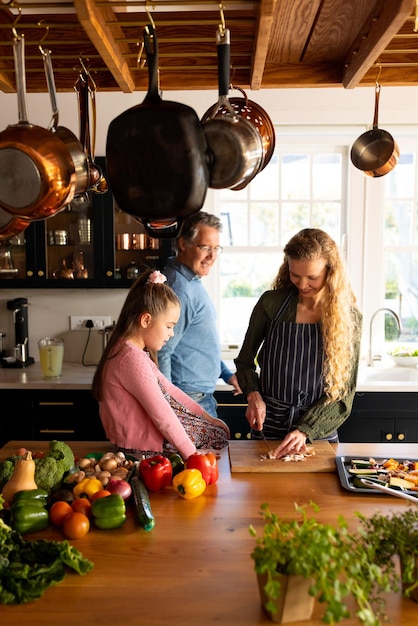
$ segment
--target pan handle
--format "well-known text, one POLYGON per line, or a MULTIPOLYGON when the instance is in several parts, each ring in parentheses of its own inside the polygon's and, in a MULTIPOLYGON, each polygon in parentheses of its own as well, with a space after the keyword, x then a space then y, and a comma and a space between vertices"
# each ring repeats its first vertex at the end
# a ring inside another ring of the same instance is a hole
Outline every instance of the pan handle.
POLYGON ((148 68, 148 81, 149 79, 148 91, 145 100, 160 101, 160 97, 158 75, 158 42, 155 29, 152 24, 148 24, 143 31, 144 45, 148 68))
POLYGON ((14 43, 13 47, 15 67, 18 107, 18 115, 19 123, 23 123, 28 124, 28 120, 26 98, 26 86, 25 63, 25 45, 24 36, 22 35, 14 39, 14 43))
POLYGON ((48 130, 56 131, 58 125, 59 119, 59 114, 57 102, 55 82, 54 77, 50 50, 41 49, 41 53, 43 58, 44 68, 48 90, 50 98, 51 106, 53 115, 50 123, 48 127, 48 130))
POLYGON ((378 119, 379 105, 381 86, 380 84, 376 82, 375 91, 375 105, 373 123, 373 129, 377 129, 378 127, 378 119))

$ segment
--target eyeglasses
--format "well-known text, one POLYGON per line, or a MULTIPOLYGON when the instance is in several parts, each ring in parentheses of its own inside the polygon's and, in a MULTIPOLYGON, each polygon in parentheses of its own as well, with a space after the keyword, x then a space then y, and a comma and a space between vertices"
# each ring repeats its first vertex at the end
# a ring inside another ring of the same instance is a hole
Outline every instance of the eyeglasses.
POLYGON ((197 244, 193 242, 189 242, 194 246, 196 247, 204 254, 214 254, 215 256, 219 256, 222 252, 224 247, 220 246, 216 246, 214 247, 206 245, 197 244))

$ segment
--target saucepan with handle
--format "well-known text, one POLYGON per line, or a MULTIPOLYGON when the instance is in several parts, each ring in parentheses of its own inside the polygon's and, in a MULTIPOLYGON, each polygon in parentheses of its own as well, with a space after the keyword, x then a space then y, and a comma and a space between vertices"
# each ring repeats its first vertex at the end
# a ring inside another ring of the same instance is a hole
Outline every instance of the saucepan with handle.
POLYGON ((203 115, 202 124, 212 157, 210 172, 209 186, 216 189, 229 188, 242 188, 248 184, 263 167, 263 146, 261 136, 255 127, 246 119, 235 112, 228 98, 230 71, 230 30, 218 28, 216 35, 218 59, 219 98, 216 106, 211 108, 212 113, 203 115), (224 113, 220 115, 217 113, 223 109, 224 113))
POLYGON ((381 85, 376 81, 375 94, 375 109, 372 129, 362 134, 354 143, 351 149, 351 161, 355 167, 371 177, 380 177, 392 171, 399 159, 399 148, 393 137, 389 132, 378 127, 378 116, 381 85))
POLYGON ((14 50, 19 119, 18 124, 8 126, 0 135, 0 208, 13 215, 27 219, 42 219, 52 216, 63 208, 73 198, 75 187, 75 167, 66 146, 56 134, 42 127, 29 123, 27 115, 24 51, 24 37, 20 36, 14 39, 14 50))

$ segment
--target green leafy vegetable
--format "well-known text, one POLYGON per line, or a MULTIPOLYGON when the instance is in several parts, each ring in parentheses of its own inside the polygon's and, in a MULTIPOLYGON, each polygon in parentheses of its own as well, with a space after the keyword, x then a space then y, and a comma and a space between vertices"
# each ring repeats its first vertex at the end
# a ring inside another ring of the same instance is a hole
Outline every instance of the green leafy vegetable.
MULTIPOLYGON (((12 529, 0 517, 0 604, 21 604, 30 602, 40 598, 50 586, 60 583, 66 575, 65 565, 81 575, 85 575, 92 569, 93 563, 83 556, 81 552, 65 541, 61 542, 43 539, 32 541, 24 540, 20 534, 12 529)), ((2 508, 4 500, 0 497, 0 509, 2 508)))
POLYGON ((64 442, 54 440, 49 443, 48 452, 41 458, 35 460, 36 469, 35 470, 35 481, 38 487, 44 489, 49 492, 59 487, 65 473, 69 471, 74 465, 74 455, 72 449, 64 442))

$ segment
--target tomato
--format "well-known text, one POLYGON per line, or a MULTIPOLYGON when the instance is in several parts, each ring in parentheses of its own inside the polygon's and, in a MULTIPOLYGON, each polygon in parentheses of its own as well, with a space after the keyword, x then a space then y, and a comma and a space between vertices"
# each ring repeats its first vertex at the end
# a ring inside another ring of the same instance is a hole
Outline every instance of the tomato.
POLYGON ((87 517, 91 518, 91 503, 89 499, 85 498, 81 497, 83 498, 76 498, 71 504, 72 510, 75 512, 79 512, 84 513, 87 517))
POLYGON ((49 516, 50 522, 54 525, 58 527, 62 526, 65 518, 73 512, 71 505, 65 501, 57 501, 52 504, 49 510, 49 516))
POLYGON ((66 538, 71 539, 77 539, 82 537, 86 535, 90 528, 90 522, 88 518, 84 513, 78 512, 73 512, 65 518, 62 527, 62 531, 66 538))
POLYGON ((90 502, 92 502, 97 499, 109 496, 111 495, 111 492, 105 489, 103 489, 96 492, 90 496, 90 502))

